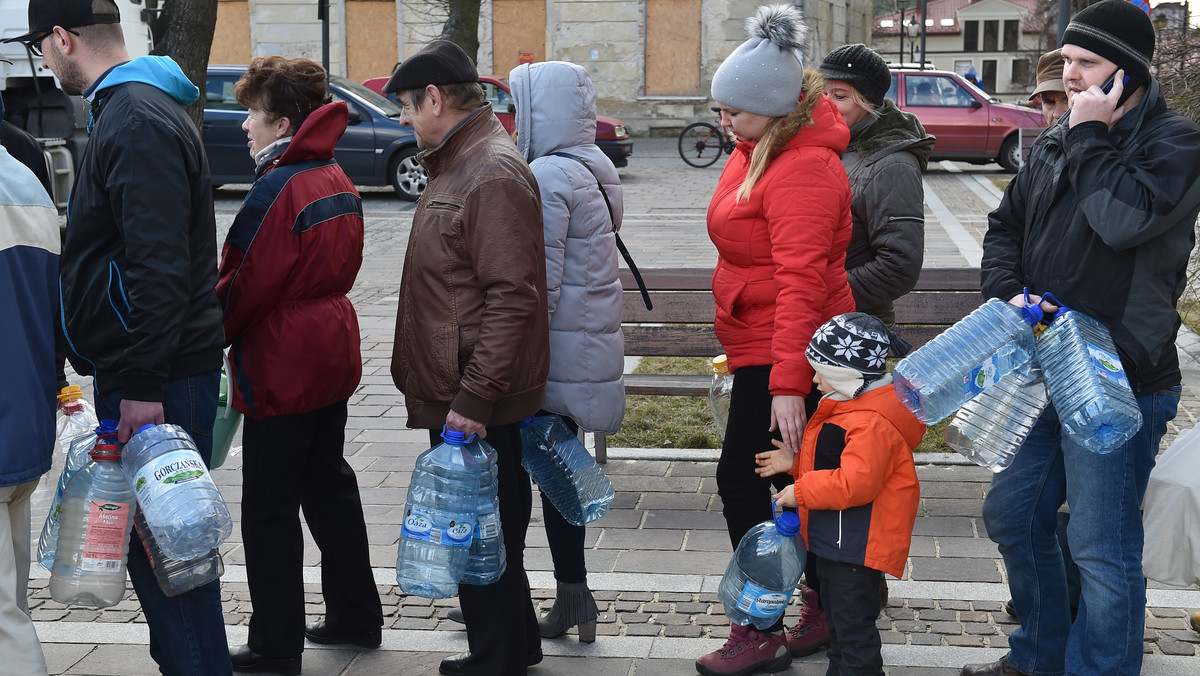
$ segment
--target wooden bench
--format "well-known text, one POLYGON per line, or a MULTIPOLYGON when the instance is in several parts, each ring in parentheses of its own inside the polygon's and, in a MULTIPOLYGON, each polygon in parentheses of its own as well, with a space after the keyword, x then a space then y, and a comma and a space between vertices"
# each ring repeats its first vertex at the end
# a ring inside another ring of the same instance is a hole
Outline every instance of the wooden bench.
MULTIPOLYGON (((715 308, 711 290, 712 269, 695 268, 640 270, 654 305, 653 310, 647 310, 632 275, 622 269, 624 351, 627 356, 711 357, 725 352, 715 336, 712 324, 715 308)), ((916 347, 924 344, 981 304, 979 269, 975 268, 929 268, 923 270, 914 290, 896 301, 897 332, 916 347)), ((626 395, 690 396, 706 397, 712 377, 710 373, 684 375, 626 374, 624 378, 626 395)), ((607 441, 604 435, 598 432, 594 437, 597 462, 607 462, 607 441)))

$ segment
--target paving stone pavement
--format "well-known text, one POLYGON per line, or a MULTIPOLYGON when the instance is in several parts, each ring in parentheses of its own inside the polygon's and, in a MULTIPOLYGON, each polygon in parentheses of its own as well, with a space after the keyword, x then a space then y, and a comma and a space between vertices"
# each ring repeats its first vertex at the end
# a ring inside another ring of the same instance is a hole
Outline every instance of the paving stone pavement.
MULTIPOLYGON (((730 630, 715 592, 731 551, 715 486, 715 452, 661 449, 610 449, 607 471, 618 493, 608 514, 587 529, 589 580, 601 610, 595 644, 579 644, 573 630, 565 638, 541 642, 546 658, 533 674, 694 674, 693 659, 720 646, 730 630)), ((465 631, 445 618, 456 599, 432 601, 400 594, 394 582, 394 560, 405 493, 416 456, 427 447, 425 431, 406 430, 403 403, 389 376, 397 287, 413 207, 380 190, 366 192, 367 239, 364 265, 352 295, 361 319, 364 379, 351 401, 345 454, 357 472, 367 521, 372 563, 385 613, 384 645, 376 652, 309 646, 304 655, 306 674, 435 674, 441 657, 466 649, 465 631)), ((922 498, 905 576, 890 581, 891 599, 878 620, 888 675, 950 675, 967 662, 989 661, 1002 654, 1017 623, 1001 609, 1009 597, 1003 564, 979 517, 990 474, 956 456, 919 457, 922 498)), ((711 265, 716 255, 704 232, 704 211, 720 170, 686 168, 675 153, 674 139, 637 139, 631 166, 620 171, 627 195, 623 237, 642 268, 711 265)), ((53 674, 140 675, 158 673, 148 654, 145 620, 132 590, 120 604, 100 611, 62 606, 49 598, 47 573, 34 564, 28 601, 53 674)), ((927 266, 960 266, 969 262, 1000 193, 991 180, 995 169, 942 163, 924 176, 936 208, 927 208, 927 266)), ((1187 616, 1200 606, 1200 591, 1150 585, 1144 674, 1185 674, 1200 671, 1200 634, 1188 629, 1187 616)), ((244 643, 251 610, 239 531, 221 548, 226 566, 222 597, 230 644, 244 643)), ((549 608, 554 586, 539 501, 535 503, 525 559, 538 607, 549 608)), ((1178 343, 1186 365, 1184 397, 1166 443, 1200 418, 1200 337, 1185 332, 1178 343)), ((307 613, 314 619, 323 614, 318 551, 309 538, 304 554, 307 613)), ((240 518, 241 456, 236 453, 214 476, 235 519, 240 518)), ((34 496, 33 535, 36 542, 60 468, 57 464, 34 496)), ((244 192, 221 190, 218 199, 219 222, 226 229, 244 192)), ((786 674, 824 674, 825 659, 820 654, 796 661, 786 674)), ((787 623, 794 623, 800 599, 792 598, 787 623)))

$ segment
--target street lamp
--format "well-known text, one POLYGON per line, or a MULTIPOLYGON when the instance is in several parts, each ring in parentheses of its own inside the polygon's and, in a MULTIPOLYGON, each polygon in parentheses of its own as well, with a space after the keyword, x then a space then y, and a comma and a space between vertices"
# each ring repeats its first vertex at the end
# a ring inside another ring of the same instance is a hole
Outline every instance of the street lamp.
POLYGON ((898 60, 902 65, 904 60, 903 57, 905 53, 904 48, 905 24, 905 12, 908 6, 907 2, 901 3, 896 1, 896 5, 900 12, 899 35, 899 51, 898 60))
POLYGON ((920 30, 920 24, 915 18, 909 20, 909 23, 903 27, 907 32, 910 38, 910 62, 916 62, 915 54, 917 45, 916 40, 920 30))

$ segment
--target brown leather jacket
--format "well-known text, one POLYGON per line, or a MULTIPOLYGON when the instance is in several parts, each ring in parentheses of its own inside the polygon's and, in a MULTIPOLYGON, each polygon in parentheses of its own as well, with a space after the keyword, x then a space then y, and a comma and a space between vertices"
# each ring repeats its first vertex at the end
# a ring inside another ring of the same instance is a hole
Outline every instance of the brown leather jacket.
POLYGON ((415 212, 404 264, 391 369, 394 383, 405 395, 409 427, 439 429, 450 410, 488 426, 512 423, 534 414, 544 402, 550 355, 541 208, 536 179, 488 106, 472 114, 438 146, 418 155, 430 178, 415 212))

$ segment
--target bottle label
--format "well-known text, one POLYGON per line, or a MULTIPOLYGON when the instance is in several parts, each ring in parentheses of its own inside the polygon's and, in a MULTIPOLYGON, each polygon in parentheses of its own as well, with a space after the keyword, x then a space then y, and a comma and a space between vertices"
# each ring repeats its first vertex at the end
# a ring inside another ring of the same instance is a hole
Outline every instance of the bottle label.
POLYGON ((765 589, 751 582, 747 581, 737 602, 737 608, 748 615, 767 619, 776 617, 783 613, 791 598, 791 593, 776 592, 765 589))
POLYGON ((101 501, 89 501, 87 528, 81 565, 83 571, 92 571, 115 572, 121 569, 130 510, 130 504, 101 501))
POLYGON ((472 534, 475 529, 475 523, 466 521, 452 522, 448 524, 438 524, 434 518, 430 515, 414 511, 410 511, 403 521, 401 536, 415 540, 439 543, 444 546, 453 547, 469 547, 472 539, 472 534))
POLYGON ((480 539, 494 539, 498 537, 500 533, 500 526, 498 516, 494 513, 489 513, 479 517, 475 532, 474 537, 480 539))
POLYGON ((152 504, 160 497, 164 496, 177 486, 199 480, 207 475, 207 469, 199 455, 195 451, 185 450, 176 450, 165 453, 150 460, 135 472, 133 479, 133 487, 139 502, 144 510, 149 510, 152 504))
POLYGON ((1123 387, 1129 387, 1128 380, 1119 357, 1091 343, 1085 343, 1094 366, 1099 376, 1113 381, 1123 387))
POLYGON ((998 355, 993 355, 990 359, 984 362, 964 376, 963 387, 963 394, 972 398, 997 381, 997 373, 999 369, 999 359, 998 355))

